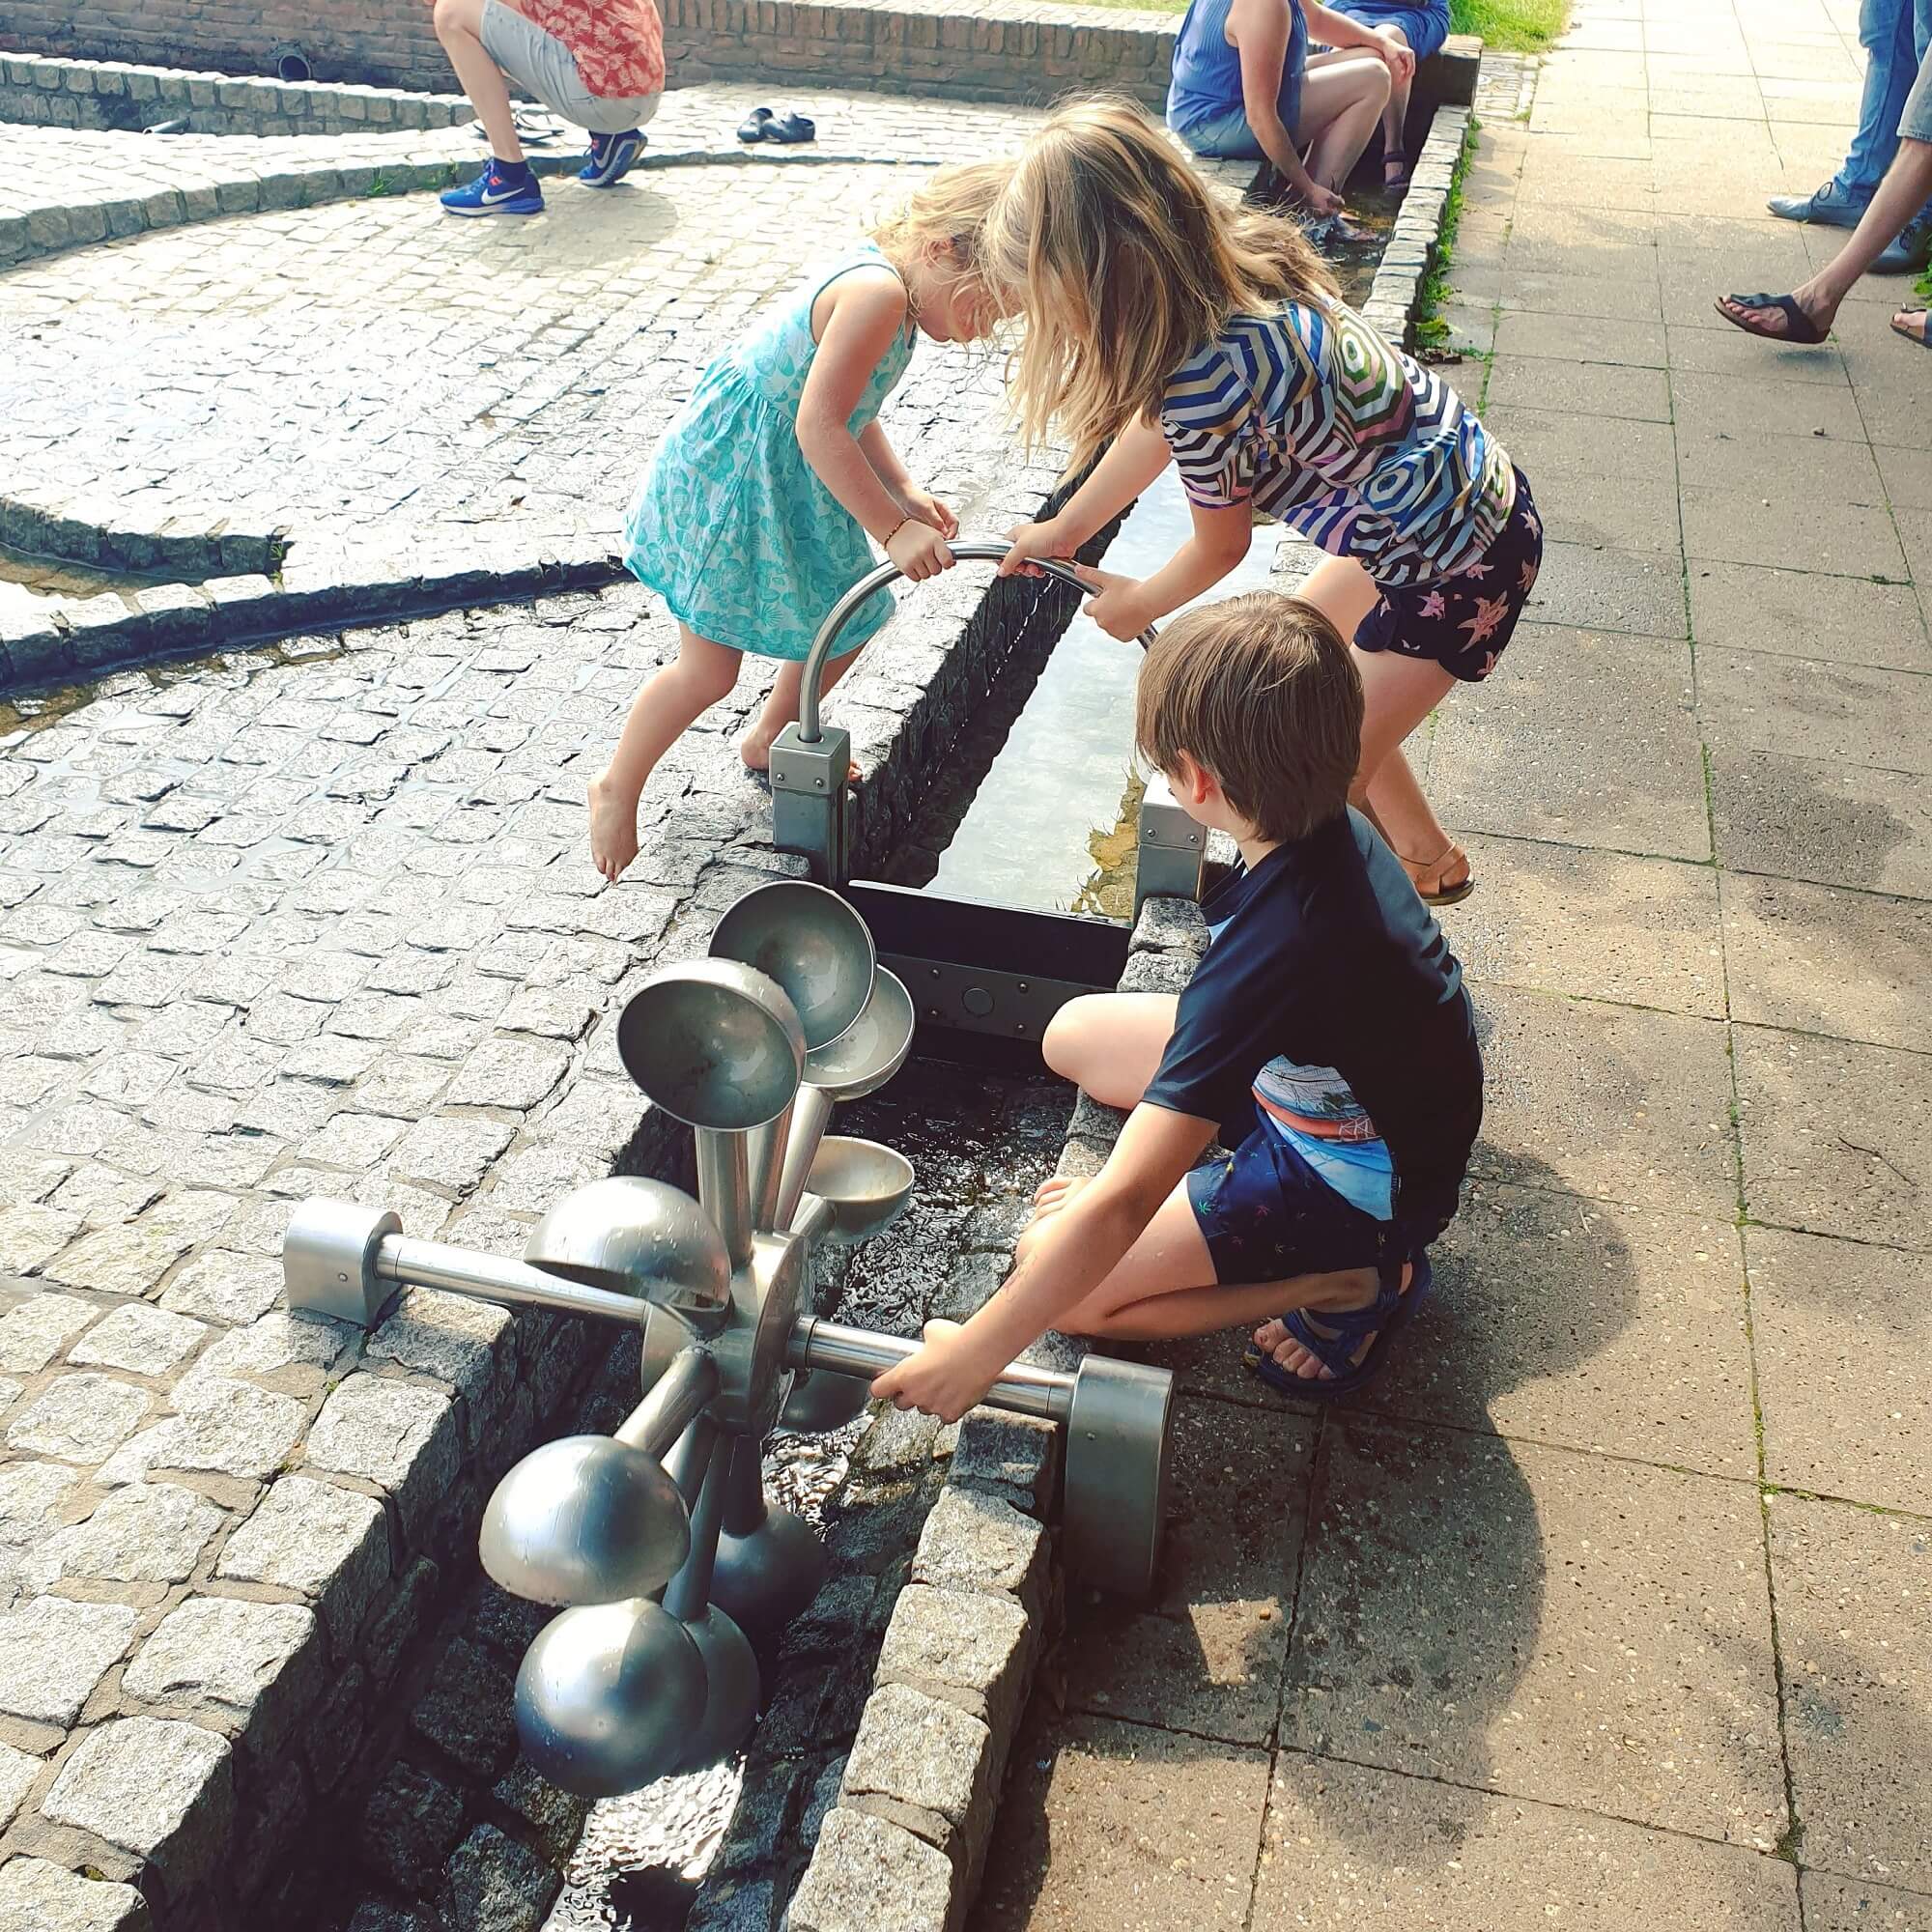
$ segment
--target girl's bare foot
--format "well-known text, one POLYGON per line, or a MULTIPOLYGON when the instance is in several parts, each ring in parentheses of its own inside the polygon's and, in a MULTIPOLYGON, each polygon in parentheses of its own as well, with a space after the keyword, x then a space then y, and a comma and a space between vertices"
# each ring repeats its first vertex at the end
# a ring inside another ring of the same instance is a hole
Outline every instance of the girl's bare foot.
POLYGON ((767 732, 756 724, 746 730, 738 739, 738 752, 747 770, 761 772, 768 771, 771 748, 776 735, 767 732))
MULTIPOLYGON (((1333 1379, 1333 1373, 1291 1336, 1283 1321, 1277 1319, 1264 1323, 1254 1331, 1254 1345, 1287 1373, 1303 1379, 1333 1379)), ((1318 1334, 1330 1335, 1332 1331, 1319 1320, 1319 1311, 1303 1310, 1303 1318, 1318 1334)), ((1351 1359, 1359 1365, 1375 1343, 1377 1330, 1364 1337, 1351 1359)), ((1405 1264, 1401 1292, 1406 1293, 1414 1277, 1413 1264, 1405 1264)), ((1374 1290, 1360 1306, 1374 1299, 1374 1290)))
MULTIPOLYGON (((739 755, 747 769, 755 772, 768 772, 771 750, 777 734, 768 734, 759 724, 748 728, 738 741, 739 755)), ((860 778, 860 770, 855 761, 848 765, 847 782, 857 782, 860 778)))
POLYGON ((639 793, 626 791, 612 784, 608 775, 592 782, 588 789, 589 830, 593 863, 604 879, 613 882, 637 856, 639 845, 637 823, 639 793))

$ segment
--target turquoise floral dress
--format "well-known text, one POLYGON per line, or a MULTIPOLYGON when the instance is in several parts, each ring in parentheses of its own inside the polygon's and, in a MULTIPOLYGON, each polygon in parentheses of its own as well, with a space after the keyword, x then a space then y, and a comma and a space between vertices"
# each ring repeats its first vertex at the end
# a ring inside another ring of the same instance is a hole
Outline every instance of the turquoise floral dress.
MULTIPOLYGON (((626 566, 694 633, 722 645, 777 659, 802 660, 834 604, 878 562, 864 530, 825 486, 799 448, 795 418, 815 350, 810 318, 817 296, 835 280, 860 267, 889 265, 879 250, 868 249, 795 293, 704 371, 688 405, 658 448, 626 518, 626 566)), ((871 375, 849 425, 855 437, 870 423, 910 362, 910 329, 901 333, 871 375)), ((857 647, 884 624, 894 611, 891 594, 882 589, 857 611, 839 633, 838 654, 857 647)))

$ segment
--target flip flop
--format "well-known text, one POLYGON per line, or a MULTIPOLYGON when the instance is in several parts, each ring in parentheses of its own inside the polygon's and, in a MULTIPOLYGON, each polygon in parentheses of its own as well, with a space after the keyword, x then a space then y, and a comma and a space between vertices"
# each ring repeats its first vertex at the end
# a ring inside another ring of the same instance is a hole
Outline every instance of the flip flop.
POLYGON ((1890 323, 1892 331, 1923 348, 1932 349, 1932 311, 1922 307, 1907 306, 1899 309, 1890 323), (1918 318, 1918 327, 1901 327, 1897 317, 1915 315, 1918 318))
POLYGON ((1253 1345, 1243 1352, 1243 1366, 1267 1387, 1293 1399, 1321 1403, 1340 1400, 1362 1389, 1385 1367, 1390 1349, 1433 1286, 1433 1273, 1425 1253, 1411 1256, 1413 1274, 1406 1290, 1383 1280, 1375 1300, 1361 1309, 1340 1313, 1325 1310, 1319 1319, 1335 1333, 1324 1336, 1312 1325, 1306 1310, 1292 1310, 1280 1318, 1292 1338, 1332 1373, 1328 1378, 1302 1378, 1287 1370, 1253 1345), (1376 1337, 1360 1363, 1353 1359, 1355 1351, 1370 1333, 1376 1337))
POLYGON ((774 111, 766 105, 755 108, 737 130, 737 139, 748 144, 760 142, 764 139, 766 127, 774 120, 774 111))
POLYGON ((1713 304, 1720 316, 1747 334, 1769 341, 1812 346, 1823 344, 1827 340, 1828 330, 1820 329, 1790 296, 1760 294, 1756 295, 1729 295, 1713 304), (1784 312, 1787 326, 1785 332, 1777 333, 1739 318, 1724 307, 1725 300, 1747 309, 1774 308, 1784 312))

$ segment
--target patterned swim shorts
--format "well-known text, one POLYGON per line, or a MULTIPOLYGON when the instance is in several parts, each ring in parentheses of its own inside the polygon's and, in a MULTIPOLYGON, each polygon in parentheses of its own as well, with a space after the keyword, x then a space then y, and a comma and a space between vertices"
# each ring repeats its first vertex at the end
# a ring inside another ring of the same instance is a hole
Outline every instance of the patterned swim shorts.
POLYGON ((1492 672, 1514 631, 1537 577, 1543 552, 1543 531, 1526 478, 1517 469, 1515 505, 1508 521, 1483 557, 1451 576, 1427 582, 1383 588, 1378 602, 1363 619, 1352 641, 1363 651, 1389 651, 1435 662, 1460 681, 1480 682, 1492 672))

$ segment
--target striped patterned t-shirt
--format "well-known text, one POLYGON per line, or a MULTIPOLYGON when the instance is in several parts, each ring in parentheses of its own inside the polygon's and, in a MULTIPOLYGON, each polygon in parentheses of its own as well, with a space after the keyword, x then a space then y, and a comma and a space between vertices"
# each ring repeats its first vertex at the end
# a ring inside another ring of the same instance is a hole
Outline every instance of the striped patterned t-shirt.
POLYGON ((1164 393, 1160 421, 1190 500, 1212 508, 1247 502, 1298 530, 1327 552, 1355 558, 1382 585, 1412 584, 1445 577, 1478 559, 1499 534, 1514 505, 1515 472, 1507 454, 1445 383, 1391 344, 1352 310, 1292 302, 1267 315, 1238 315, 1176 372, 1164 393))

